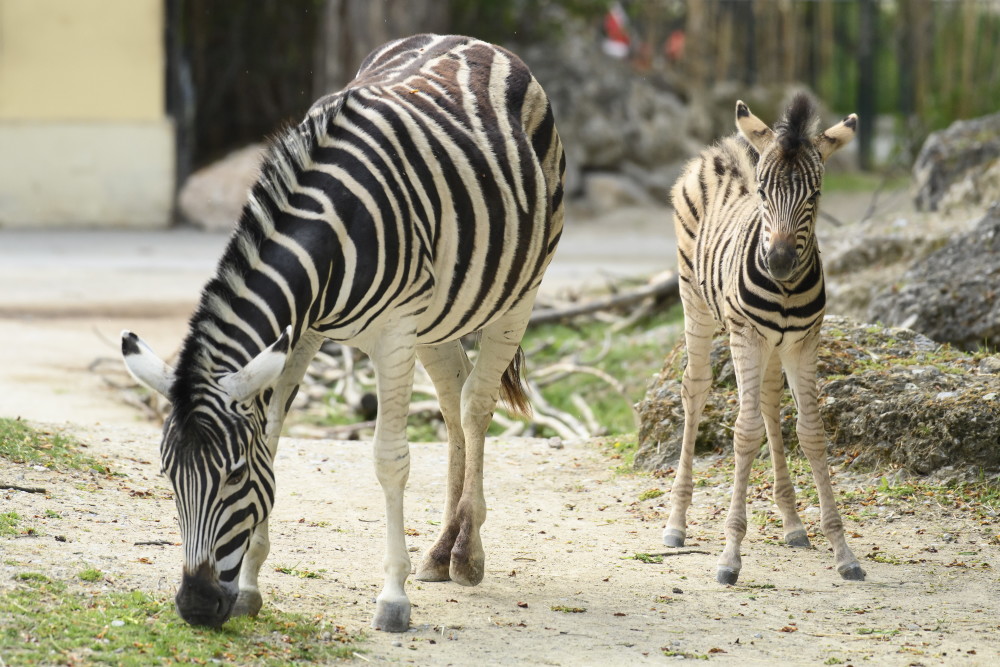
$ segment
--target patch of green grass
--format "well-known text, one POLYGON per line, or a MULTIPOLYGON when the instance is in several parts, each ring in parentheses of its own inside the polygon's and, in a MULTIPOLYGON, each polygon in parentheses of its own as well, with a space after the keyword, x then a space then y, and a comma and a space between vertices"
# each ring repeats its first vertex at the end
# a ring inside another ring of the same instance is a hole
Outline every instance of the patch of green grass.
POLYGON ((661 650, 664 656, 668 657, 690 659, 708 660, 709 656, 706 654, 700 654, 689 652, 670 649, 666 647, 662 647, 661 650))
POLYGON ((51 581, 44 576, 36 579, 21 579, 18 588, 0 597, 0 650, 7 664, 110 664, 130 666, 159 665, 164 663, 285 665, 295 663, 325 664, 350 658, 358 650, 355 645, 362 638, 346 634, 343 628, 330 623, 323 618, 275 611, 265 607, 257 619, 243 617, 230 620, 220 629, 197 628, 187 624, 175 614, 172 600, 152 597, 143 592, 109 593, 94 596, 71 589, 63 582, 51 581))
POLYGON ((77 576, 80 580, 90 582, 96 582, 101 580, 104 578, 104 574, 101 570, 94 568, 90 568, 80 571, 77 576))
POLYGON ((18 419, 0 418, 0 457, 16 463, 38 465, 54 469, 90 470, 107 475, 110 471, 106 465, 79 451, 81 443, 66 435, 36 428, 18 419))
POLYGON ((658 498, 664 495, 665 492, 661 489, 656 488, 652 488, 641 492, 638 498, 641 501, 658 498))
POLYGON ((62 519, 61 515, 54 511, 50 509, 44 509, 44 517, 54 519, 62 519))
POLYGON ((573 607, 562 605, 555 605, 550 607, 550 610, 565 613, 583 613, 587 611, 587 609, 582 607, 573 607))
POLYGON ((13 537, 21 533, 20 532, 17 527, 21 520, 20 515, 12 511, 10 512, 0 513, 0 537, 13 537))
POLYGON ((319 572, 309 570, 283 566, 277 566, 273 569, 277 572, 305 579, 323 579, 322 574, 319 572))
POLYGON ((664 555, 660 554, 636 553, 630 558, 647 564, 659 564, 663 562, 664 555))

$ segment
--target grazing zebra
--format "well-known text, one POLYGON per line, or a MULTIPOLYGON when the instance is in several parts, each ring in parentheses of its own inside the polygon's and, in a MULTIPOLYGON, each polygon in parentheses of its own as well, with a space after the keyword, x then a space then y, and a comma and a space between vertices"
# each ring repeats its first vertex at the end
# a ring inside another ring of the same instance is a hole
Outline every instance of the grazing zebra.
POLYGON ((326 337, 367 351, 375 365, 379 406, 374 439, 375 468, 385 496, 387 527, 383 588, 377 599, 373 628, 397 632, 408 628, 411 606, 403 587, 411 569, 403 525, 403 492, 410 468, 406 424, 416 357, 423 362, 437 389, 449 440, 448 480, 442 532, 417 569, 417 579, 476 585, 484 578, 484 552, 479 534, 486 515, 482 478, 484 437, 499 397, 523 412, 528 402, 519 377, 523 355, 519 346, 542 277, 562 233, 564 155, 547 96, 521 60, 507 50, 467 37, 420 35, 388 43, 370 54, 349 86, 316 102, 301 123, 274 138, 215 276, 205 287, 175 368, 168 367, 134 333, 122 332, 122 355, 135 377, 173 402, 161 443, 162 466, 174 487, 184 549, 183 579, 175 600, 181 617, 193 624, 219 626, 232 615, 258 613, 262 603, 256 578, 269 549, 267 522, 275 494, 273 462, 283 421, 308 364, 326 337), (459 338, 481 330, 479 358, 473 368, 459 338))
POLYGON ((858 121, 854 113, 821 134, 814 135, 815 113, 811 99, 797 94, 772 132, 742 101, 736 103, 737 134, 724 139, 690 162, 672 189, 688 362, 681 381, 685 420, 682 449, 672 490, 671 511, 663 536, 666 546, 682 546, 686 535, 686 514, 692 498, 692 460, 698 426, 712 378, 709 355, 714 333, 719 323, 728 331, 740 405, 734 431, 735 479, 725 528, 726 544, 717 568, 717 581, 726 584, 736 583, 741 568, 740 545, 746 531, 746 495, 750 469, 766 430, 774 469, 774 499, 782 515, 787 545, 809 547, 809 539, 796 510, 794 492, 786 465, 779 418, 779 400, 783 387, 782 366, 798 410, 797 436, 810 463, 819 493, 822 530, 832 545, 839 574, 845 579, 862 580, 865 574, 847 544, 831 486, 823 427, 818 411, 816 379, 817 346, 825 308, 825 288, 815 229, 825 160, 854 137, 858 121))

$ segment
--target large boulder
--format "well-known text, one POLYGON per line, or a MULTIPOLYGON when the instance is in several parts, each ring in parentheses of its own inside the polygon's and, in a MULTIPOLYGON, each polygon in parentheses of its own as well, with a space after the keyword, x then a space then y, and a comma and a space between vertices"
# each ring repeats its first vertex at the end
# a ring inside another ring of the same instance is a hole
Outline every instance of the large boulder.
POLYGON ((975 119, 955 122, 946 129, 931 134, 925 142, 914 164, 913 173, 917 185, 916 204, 920 210, 947 210, 956 206, 987 205, 1000 199, 1000 112, 975 119))
MULTIPOLYGON (((969 355, 939 344, 912 330, 863 324, 831 315, 824 320, 818 367, 819 401, 831 453, 851 466, 865 469, 898 468, 948 479, 1000 474, 1000 356, 969 355)), ((680 450, 683 425, 680 378, 687 359, 681 343, 668 357, 663 369, 637 407, 640 419, 639 448, 634 465, 647 471, 675 466, 680 450)), ((724 451, 732 449, 732 428, 738 412, 737 394, 726 337, 718 336, 713 346, 712 364, 715 381, 701 423, 695 451, 702 453, 724 451)), ((787 448, 797 448, 794 426, 794 407, 786 390, 780 418, 787 448)))
POLYGON ((868 319, 892 326, 903 326, 914 329, 939 342, 945 342, 966 350, 974 350, 983 344, 995 348, 1000 342, 1000 203, 992 205, 974 229, 958 236, 939 249, 912 265, 902 279, 902 284, 884 291, 874 298, 869 308, 868 319))
POLYGON ((228 231, 234 227, 247 200, 249 191, 257 180, 264 151, 264 144, 253 144, 230 153, 220 160, 190 175, 181 189, 178 199, 179 210, 184 219, 197 226, 210 231, 228 231))

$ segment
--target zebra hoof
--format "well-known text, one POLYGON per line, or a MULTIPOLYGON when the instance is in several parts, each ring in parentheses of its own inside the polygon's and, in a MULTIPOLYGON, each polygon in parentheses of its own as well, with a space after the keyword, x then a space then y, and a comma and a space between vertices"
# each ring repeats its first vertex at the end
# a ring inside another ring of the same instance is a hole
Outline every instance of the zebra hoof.
POLYGON ((231 616, 245 616, 256 617, 262 607, 262 595, 256 590, 241 590, 231 612, 231 616))
POLYGON ((838 572, 843 579, 854 581, 864 581, 866 577, 866 574, 857 561, 855 561, 839 567, 838 568, 838 572))
POLYGON ((372 622, 372 628, 376 630, 399 633, 408 630, 410 625, 410 603, 405 598, 401 601, 393 601, 381 600, 377 601, 375 617, 372 622))
POLYGON ((805 529, 800 529, 787 534, 784 539, 785 544, 792 547, 803 548, 807 548, 811 547, 811 544, 805 529))
POLYGON ((739 575, 739 571, 729 567, 721 565, 717 567, 716 578, 717 582, 724 585, 736 585, 739 575))
POLYGON ((481 557, 477 558, 473 557, 464 562, 452 559, 449 571, 450 579, 463 586, 476 586, 483 580, 485 568, 485 558, 481 557))
POLYGON ((686 536, 684 531, 672 528, 666 528, 663 533, 662 537, 664 545, 671 547, 683 547, 684 545, 686 536))

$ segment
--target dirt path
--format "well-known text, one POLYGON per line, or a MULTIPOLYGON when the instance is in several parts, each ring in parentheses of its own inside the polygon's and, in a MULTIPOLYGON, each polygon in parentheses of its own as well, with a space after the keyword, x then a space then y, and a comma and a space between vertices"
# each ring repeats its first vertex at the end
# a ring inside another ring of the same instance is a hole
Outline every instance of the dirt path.
MULTIPOLYGON (((1000 657, 997 526, 965 512, 918 500, 887 506, 856 506, 850 542, 869 574, 866 583, 840 581, 823 537, 814 538, 815 550, 793 550, 777 544, 774 528, 753 524, 744 545, 744 569, 739 586, 723 587, 713 581, 729 488, 722 482, 698 488, 692 510, 689 548, 669 553, 660 541, 668 496, 638 500, 650 488, 666 490, 669 480, 614 474, 614 463, 595 443, 566 443, 560 448, 541 440, 491 441, 487 451, 486 579, 478 588, 409 582, 414 624, 410 632, 392 635, 366 631, 382 579, 383 509, 367 443, 299 440, 284 440, 276 464, 280 491, 271 525, 272 551, 261 578, 267 603, 289 611, 316 612, 354 632, 367 632, 365 657, 370 661, 442 665, 491 664, 606 665, 660 663, 682 656, 741 664, 995 664, 1000 657), (321 579, 303 579, 274 570, 277 566, 318 573, 321 579), (637 553, 666 554, 659 564, 635 560, 637 553)), ((80 235, 80 242, 97 244, 80 252, 71 238, 51 252, 50 239, 3 235, 0 248, 0 413, 69 428, 124 476, 99 481, 22 466, 0 465, 0 480, 48 489, 45 495, 0 491, 0 511, 16 511, 40 531, 39 536, 0 540, 0 595, 13 584, 13 573, 33 569, 67 581, 88 566, 108 573, 107 589, 171 595, 179 581, 181 558, 175 512, 166 480, 158 476, 157 430, 117 403, 87 367, 98 356, 117 356, 117 334, 124 326, 138 331, 164 355, 176 348, 198 288, 210 272, 217 249, 175 247, 176 237, 147 242, 143 261, 136 261, 121 238, 80 235), (166 540, 169 546, 135 546, 149 540, 166 540)), ((653 273, 670 248, 636 242, 644 235, 659 239, 660 212, 638 227, 627 219, 574 238, 569 232, 553 275, 567 285, 603 278, 589 266, 620 245, 623 252, 642 255, 606 264, 612 273, 653 273), (601 234, 629 242, 601 244, 601 234)), ((445 450, 442 444, 415 444, 406 508, 414 559, 434 540, 443 500, 445 450)), ((750 513, 774 511, 768 500, 756 499, 750 513)), ((818 513, 805 507, 804 518, 813 526, 818 513)))
MULTIPOLYGON (((863 521, 849 524, 852 545, 870 576, 864 584, 840 581, 823 537, 814 538, 815 550, 795 550, 776 544, 774 529, 752 525, 744 546, 744 571, 739 585, 727 588, 714 582, 714 565, 721 546, 721 514, 728 502, 725 485, 704 487, 695 494, 689 547, 654 564, 634 560, 635 553, 665 554, 659 538, 666 512, 666 496, 640 501, 643 490, 665 487, 665 480, 615 474, 606 455, 596 444, 517 439, 490 442, 487 454, 487 577, 477 589, 409 581, 408 590, 414 606, 412 631, 398 635, 368 632, 365 657, 370 661, 424 664, 522 664, 585 665, 662 663, 669 655, 738 663, 857 664, 994 664, 1000 656, 1000 624, 995 527, 981 526, 967 514, 932 505, 871 507, 863 521), (878 552, 881 563, 862 557, 878 552)), ((109 457, 115 469, 127 475, 93 486, 71 476, 26 468, 5 471, 18 484, 46 487, 47 496, 7 492, 0 496, 7 511, 16 511, 39 527, 42 536, 3 541, 5 563, 0 590, 11 585, 11 575, 25 568, 68 579, 85 567, 97 567, 109 575, 108 589, 172 594, 179 579, 180 551, 178 546, 134 546, 135 541, 180 541, 168 485, 158 474, 155 428, 102 427, 78 430, 92 454, 109 457), (45 518, 50 509, 62 518, 45 518)), ((261 578, 266 603, 287 611, 316 612, 354 632, 366 632, 379 588, 384 513, 366 442, 283 441, 276 464, 280 492, 271 524, 272 551, 261 578), (278 567, 319 573, 320 579, 303 579, 274 570, 278 567)), ((406 506, 411 549, 423 550, 435 537, 443 494, 445 450, 442 444, 415 444, 406 506)), ((750 510, 770 511, 770 502, 758 498, 750 510)), ((815 512, 805 509, 806 521, 815 521, 815 512)))

